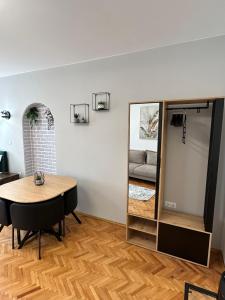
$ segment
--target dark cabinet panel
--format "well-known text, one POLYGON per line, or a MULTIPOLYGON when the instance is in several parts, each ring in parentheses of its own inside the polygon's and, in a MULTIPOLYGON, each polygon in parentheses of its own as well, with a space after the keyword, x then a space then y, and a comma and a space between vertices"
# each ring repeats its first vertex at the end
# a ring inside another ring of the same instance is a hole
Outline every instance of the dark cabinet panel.
POLYGON ((159 223, 158 240, 158 251, 159 251, 181 258, 203 265, 207 266, 208 258, 208 253, 210 238, 210 234, 202 232, 192 230, 163 223, 159 223))
POLYGON ((204 216, 205 230, 207 231, 212 232, 214 212, 215 198, 216 194, 217 178, 219 160, 220 150, 220 146, 222 127, 223 117, 224 103, 224 99, 219 99, 214 101, 213 106, 212 116, 211 129, 210 142, 208 162, 208 167, 206 184, 205 205, 204 212, 204 216))

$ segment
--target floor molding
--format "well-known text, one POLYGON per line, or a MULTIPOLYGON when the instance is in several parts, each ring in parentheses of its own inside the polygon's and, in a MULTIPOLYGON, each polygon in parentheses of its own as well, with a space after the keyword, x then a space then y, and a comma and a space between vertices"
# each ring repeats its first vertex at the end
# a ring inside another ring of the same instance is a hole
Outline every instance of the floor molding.
POLYGON ((77 213, 82 216, 82 215, 88 217, 94 218, 94 219, 103 221, 113 224, 120 226, 125 228, 126 226, 126 224, 121 223, 107 219, 100 217, 98 217, 94 215, 89 214, 82 212, 76 210, 76 214, 77 213))

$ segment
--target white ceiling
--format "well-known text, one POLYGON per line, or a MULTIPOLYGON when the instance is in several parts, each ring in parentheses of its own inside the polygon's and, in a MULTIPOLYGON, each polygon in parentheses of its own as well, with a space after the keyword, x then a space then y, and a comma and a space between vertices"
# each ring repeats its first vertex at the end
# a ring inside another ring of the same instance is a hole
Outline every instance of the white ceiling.
POLYGON ((225 0, 0 0, 0 77, 35 70, 42 69, 89 60, 174 44, 225 34, 225 0))

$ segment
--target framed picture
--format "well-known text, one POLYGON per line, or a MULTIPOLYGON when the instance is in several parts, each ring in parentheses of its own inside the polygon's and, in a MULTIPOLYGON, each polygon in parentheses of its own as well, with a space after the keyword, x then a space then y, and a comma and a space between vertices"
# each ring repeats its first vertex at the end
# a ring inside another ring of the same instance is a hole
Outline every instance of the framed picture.
POLYGON ((142 139, 152 139, 154 140, 158 138, 158 130, 159 110, 159 104, 155 103, 147 106, 140 107, 140 121, 139 138, 142 139))

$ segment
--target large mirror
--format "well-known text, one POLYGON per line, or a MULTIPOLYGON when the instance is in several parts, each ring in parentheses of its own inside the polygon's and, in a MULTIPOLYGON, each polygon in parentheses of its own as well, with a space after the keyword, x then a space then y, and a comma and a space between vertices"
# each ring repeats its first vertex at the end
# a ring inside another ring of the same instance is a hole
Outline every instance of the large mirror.
POLYGON ((161 114, 160 110, 161 108, 160 103, 152 103, 130 104, 129 129, 129 134, 128 177, 128 214, 139 216, 144 218, 153 219, 157 219, 157 211, 159 171, 159 157, 158 153, 160 150, 160 146, 158 141, 161 130, 161 114))

